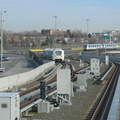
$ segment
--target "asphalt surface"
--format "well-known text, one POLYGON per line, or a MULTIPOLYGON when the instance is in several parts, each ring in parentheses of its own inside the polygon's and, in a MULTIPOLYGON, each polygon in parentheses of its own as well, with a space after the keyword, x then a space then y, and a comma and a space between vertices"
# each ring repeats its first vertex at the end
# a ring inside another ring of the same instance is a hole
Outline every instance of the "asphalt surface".
POLYGON ((2 65, 5 69, 5 71, 4 72, 0 72, 0 77, 4 77, 17 74, 19 73, 23 73, 31 70, 37 67, 37 65, 33 60, 29 58, 25 55, 18 55, 8 54, 10 55, 5 55, 7 56, 11 59, 8 61, 4 61, 3 60, 2 65))

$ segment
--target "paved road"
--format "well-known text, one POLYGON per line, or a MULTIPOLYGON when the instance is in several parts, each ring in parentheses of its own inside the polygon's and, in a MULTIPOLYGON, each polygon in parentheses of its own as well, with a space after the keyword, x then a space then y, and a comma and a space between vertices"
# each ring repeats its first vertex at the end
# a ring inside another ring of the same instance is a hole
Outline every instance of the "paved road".
POLYGON ((29 58, 27 56, 21 55, 11 55, 13 54, 9 55, 11 54, 5 56, 9 56, 10 58, 10 60, 8 61, 3 61, 3 67, 5 68, 5 72, 0 72, 0 77, 4 77, 17 74, 20 73, 26 72, 31 70, 37 67, 37 63, 36 65, 35 62, 34 62, 29 58))
MULTIPOLYGON (((19 55, 15 53, 12 54, 11 52, 10 54, 6 54, 4 55, 10 57, 10 60, 8 61, 3 61, 3 67, 5 68, 5 72, 0 72, 0 77, 4 77, 17 74, 20 73, 26 72, 31 70, 37 67, 37 64, 32 60, 26 56, 24 55, 19 55)), ((71 53, 72 54, 76 53, 79 54, 79 51, 73 51, 67 50, 69 51, 65 51, 65 54, 69 53, 69 54, 71 53)), ((49 62, 45 60, 45 61, 42 62, 44 63, 49 62)))

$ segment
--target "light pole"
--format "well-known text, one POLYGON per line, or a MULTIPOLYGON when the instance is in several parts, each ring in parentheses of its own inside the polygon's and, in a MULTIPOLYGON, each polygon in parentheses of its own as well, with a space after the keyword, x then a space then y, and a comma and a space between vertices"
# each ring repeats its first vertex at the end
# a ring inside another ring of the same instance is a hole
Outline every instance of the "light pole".
POLYGON ((3 23, 2 14, 3 12, 6 13, 6 11, 0 11, 1 15, 1 21, 0 19, 1 23, 1 66, 0 67, 3 68, 2 62, 3 52, 3 23))
POLYGON ((55 44, 55 48, 56 47, 57 37, 57 16, 52 17, 55 18, 55 42, 54 40, 55 44))
POLYGON ((87 43, 89 43, 88 37, 89 29, 89 21, 91 20, 87 19, 86 22, 87 20, 87 43))

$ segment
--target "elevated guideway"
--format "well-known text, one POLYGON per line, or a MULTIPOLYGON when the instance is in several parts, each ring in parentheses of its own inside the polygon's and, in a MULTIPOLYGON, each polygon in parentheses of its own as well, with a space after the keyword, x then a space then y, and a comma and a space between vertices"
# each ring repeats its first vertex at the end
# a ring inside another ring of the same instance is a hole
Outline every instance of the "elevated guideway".
POLYGON ((110 54, 113 54, 120 53, 120 51, 106 51, 101 54, 108 54, 106 53, 110 54))
POLYGON ((120 105, 120 74, 119 76, 116 88, 115 92, 111 106, 108 116, 108 120, 116 120, 120 119, 120 115, 119 117, 120 111, 119 107, 120 105))

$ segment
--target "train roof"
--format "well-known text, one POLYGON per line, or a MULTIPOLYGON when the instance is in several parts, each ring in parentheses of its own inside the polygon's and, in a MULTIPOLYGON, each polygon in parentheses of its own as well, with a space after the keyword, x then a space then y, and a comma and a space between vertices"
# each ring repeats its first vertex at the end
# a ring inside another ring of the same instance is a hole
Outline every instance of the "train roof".
POLYGON ((115 43, 110 43, 110 44, 105 43, 104 45, 119 45, 115 43))
POLYGON ((58 50, 63 50, 60 48, 47 48, 43 50, 45 51, 49 51, 58 50))
POLYGON ((104 44, 83 44, 86 45, 119 45, 115 43, 109 43, 111 44, 107 43, 102 43, 104 44))
POLYGON ((103 45, 101 44, 83 44, 86 45, 103 45))
POLYGON ((45 51, 53 51, 55 49, 47 48, 45 49, 43 50, 45 51))

